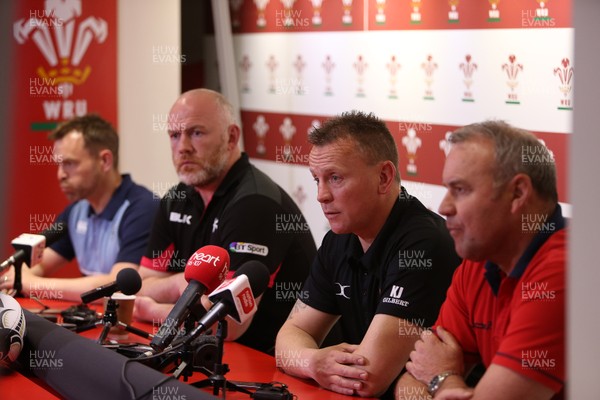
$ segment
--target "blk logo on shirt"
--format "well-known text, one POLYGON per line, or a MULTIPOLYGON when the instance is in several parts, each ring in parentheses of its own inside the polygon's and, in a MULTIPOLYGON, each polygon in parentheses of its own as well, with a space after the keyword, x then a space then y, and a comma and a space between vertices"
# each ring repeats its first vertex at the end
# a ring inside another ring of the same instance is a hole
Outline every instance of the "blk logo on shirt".
POLYGON ((189 215, 181 214, 177 212, 172 212, 171 211, 169 220, 172 222, 181 223, 188 224, 186 225, 191 225, 191 221, 192 215, 189 215))

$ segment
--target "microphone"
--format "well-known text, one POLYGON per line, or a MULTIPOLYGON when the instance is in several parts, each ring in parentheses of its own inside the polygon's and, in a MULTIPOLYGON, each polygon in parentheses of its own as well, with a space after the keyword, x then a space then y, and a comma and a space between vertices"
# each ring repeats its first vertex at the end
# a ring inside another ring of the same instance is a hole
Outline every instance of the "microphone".
POLYGON ((189 259, 185 267, 184 276, 189 283, 152 340, 150 346, 157 351, 162 351, 169 345, 177 334, 181 324, 188 316, 192 307, 198 302, 200 298, 205 292, 214 290, 224 279, 229 269, 229 253, 223 248, 212 245, 207 245, 197 250, 189 259))
POLYGON ((110 296, 114 293, 120 291, 126 295, 132 295, 136 293, 140 290, 142 283, 139 273, 134 268, 124 268, 118 272, 115 281, 96 288, 81 294, 82 303, 86 304, 101 298, 110 296))
POLYGON ((199 320, 198 324, 182 342, 189 343, 196 337, 205 332, 215 323, 223 319, 228 315, 232 317, 235 321, 241 324, 247 321, 256 312, 257 308, 255 299, 261 295, 266 289, 268 285, 270 277, 267 267, 262 263, 255 260, 251 260, 241 265, 234 274, 234 278, 225 282, 209 295, 209 299, 214 302, 210 310, 199 320))
POLYGON ((11 242, 16 252, 0 264, 0 275, 11 266, 16 264, 20 264, 24 262, 31 267, 41 262, 43 251, 45 247, 50 245, 62 238, 67 232, 67 225, 63 222, 58 222, 50 228, 45 230, 39 234, 31 234, 25 233, 16 238, 11 242))

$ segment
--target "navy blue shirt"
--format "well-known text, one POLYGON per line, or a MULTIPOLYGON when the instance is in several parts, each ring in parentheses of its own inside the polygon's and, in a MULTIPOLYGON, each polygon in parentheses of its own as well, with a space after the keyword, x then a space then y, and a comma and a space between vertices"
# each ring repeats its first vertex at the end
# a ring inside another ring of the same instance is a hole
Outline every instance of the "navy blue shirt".
POLYGON ((158 206, 158 201, 148 189, 133 182, 128 174, 123 174, 121 183, 113 194, 106 207, 100 214, 96 214, 88 201, 84 199, 71 204, 58 216, 57 221, 67 223, 68 234, 50 246, 55 251, 63 257, 69 260, 76 258, 81 272, 85 275, 109 274, 115 263, 124 262, 139 264, 146 248, 150 233, 151 225, 158 206))

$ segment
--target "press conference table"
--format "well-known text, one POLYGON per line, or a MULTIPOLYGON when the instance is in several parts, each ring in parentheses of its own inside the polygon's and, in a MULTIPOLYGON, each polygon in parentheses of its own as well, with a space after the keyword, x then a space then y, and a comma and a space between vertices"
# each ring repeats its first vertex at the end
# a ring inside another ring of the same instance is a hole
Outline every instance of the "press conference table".
MULTIPOLYGON (((320 388, 314 382, 295 378, 283 373, 276 368, 274 358, 268 355, 234 342, 225 342, 223 362, 228 364, 230 370, 225 376, 228 381, 261 382, 280 382, 286 384, 290 392, 297 396, 298 400, 311 399, 349 400, 349 397, 320 388)), ((14 371, 10 371, 5 375, 0 374, 0 399, 5 400, 38 399, 58 399, 57 395, 40 380, 32 380, 14 371)), ((65 309, 74 304, 55 300, 43 300, 44 304, 53 309, 65 309)), ((100 336, 101 327, 80 333, 79 335, 95 340, 100 336)), ((29 299, 19 299, 19 303, 26 309, 39 309, 40 305, 29 299)), ((249 395, 227 390, 226 399, 248 399, 249 395)), ((133 326, 151 333, 154 328, 149 324, 134 322, 133 326)), ((127 342, 136 342, 147 344, 147 340, 130 333, 127 342)), ((204 379, 205 375, 197 372, 190 378, 189 382, 194 382, 204 379)), ((209 393, 213 392, 211 388, 197 390, 205 390, 209 393)))

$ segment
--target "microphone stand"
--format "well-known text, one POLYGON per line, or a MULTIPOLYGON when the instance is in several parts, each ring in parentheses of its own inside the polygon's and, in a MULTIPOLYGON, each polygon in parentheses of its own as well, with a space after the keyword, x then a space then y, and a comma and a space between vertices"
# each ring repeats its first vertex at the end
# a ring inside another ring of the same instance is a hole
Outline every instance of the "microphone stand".
MULTIPOLYGON (((198 388, 213 386, 213 395, 218 396, 220 390, 223 390, 223 398, 225 398, 225 393, 227 389, 247 394, 252 398, 253 393, 233 383, 226 380, 225 375, 230 370, 228 365, 222 362, 224 344, 224 340, 227 335, 227 320, 219 320, 216 334, 217 342, 217 348, 216 361, 212 373, 209 375, 204 371, 208 378, 191 384, 198 388)), ((191 376, 193 367, 193 352, 189 349, 190 343, 195 337, 191 336, 184 344, 184 348, 182 361, 173 374, 176 379, 183 374, 185 382, 187 377, 191 376)))
POLYGON ((103 326, 102 332, 101 332, 97 341, 98 344, 103 344, 109 332, 112 327, 120 327, 145 339, 151 339, 153 335, 118 320, 116 311, 118 307, 117 301, 109 297, 102 320, 90 325, 82 327, 77 329, 78 332, 89 330, 101 325, 103 326))
POLYGON ((22 293, 22 265, 25 261, 23 259, 24 257, 21 251, 20 254, 14 255, 5 260, 0 267, 0 272, 7 270, 10 266, 14 266, 14 275, 13 288, 8 293, 13 297, 24 297, 22 293))
MULTIPOLYGON (((274 386, 274 382, 268 383, 229 381, 225 378, 225 374, 230 371, 228 364, 223 363, 224 344, 228 329, 227 321, 223 319, 219 321, 217 331, 214 337, 216 350, 215 355, 210 357, 210 361, 215 360, 211 369, 205 365, 198 365, 197 358, 202 356, 198 350, 199 345, 196 340, 202 330, 192 329, 194 324, 193 319, 187 319, 185 326, 185 332, 191 332, 191 334, 180 341, 174 340, 172 351, 166 350, 167 358, 162 360, 158 366, 153 368, 165 372, 174 371, 172 375, 176 380, 182 375, 184 383, 188 381, 195 371, 202 372, 207 378, 190 384, 195 387, 202 388, 213 386, 213 395, 218 396, 221 389, 225 398, 226 390, 237 391, 248 395, 253 398, 270 399, 270 398, 285 399, 293 397, 260 397, 259 391, 269 388, 273 388, 280 393, 288 393, 286 385, 274 386), (247 389, 257 390, 256 394, 247 389)), ((269 396, 270 392, 262 395, 269 396)))
POLYGON ((18 262, 13 264, 14 270, 14 278, 13 289, 15 292, 14 297, 24 297, 22 291, 22 262, 18 262))

